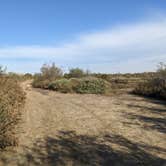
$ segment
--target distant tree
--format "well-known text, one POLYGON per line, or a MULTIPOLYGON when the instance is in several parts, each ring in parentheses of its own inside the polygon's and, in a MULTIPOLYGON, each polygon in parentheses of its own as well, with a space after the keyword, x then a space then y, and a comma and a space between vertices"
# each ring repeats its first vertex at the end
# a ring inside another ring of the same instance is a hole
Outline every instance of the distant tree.
POLYGON ((44 79, 53 80, 54 80, 63 76, 63 71, 59 68, 56 66, 55 67, 55 63, 50 64, 52 65, 46 64, 44 64, 41 68, 41 75, 44 79))
POLYGON ((84 76, 85 76, 85 74, 83 70, 79 68, 73 68, 69 70, 69 74, 68 74, 70 78, 80 78, 84 76))

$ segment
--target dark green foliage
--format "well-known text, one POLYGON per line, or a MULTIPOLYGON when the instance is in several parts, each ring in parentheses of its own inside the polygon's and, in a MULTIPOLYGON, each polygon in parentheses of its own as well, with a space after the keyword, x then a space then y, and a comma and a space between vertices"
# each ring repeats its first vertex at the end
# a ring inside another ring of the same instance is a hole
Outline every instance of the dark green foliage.
POLYGON ((72 89, 72 85, 70 80, 66 79, 62 78, 64 79, 57 80, 50 83, 49 82, 48 89, 49 89, 57 91, 64 93, 70 92, 74 91, 72 89))

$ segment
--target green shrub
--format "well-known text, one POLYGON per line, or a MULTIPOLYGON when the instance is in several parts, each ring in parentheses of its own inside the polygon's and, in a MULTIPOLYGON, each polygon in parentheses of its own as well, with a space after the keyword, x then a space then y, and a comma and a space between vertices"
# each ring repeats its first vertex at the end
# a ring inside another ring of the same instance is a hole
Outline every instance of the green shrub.
POLYGON ((102 94, 107 92, 110 87, 110 85, 107 81, 100 79, 92 77, 84 77, 86 78, 81 78, 63 79, 56 80, 54 81, 49 83, 48 88, 48 89, 57 91, 65 93, 70 93, 74 92, 76 93, 80 93, 85 94, 83 93, 96 94, 102 94))
POLYGON ((63 93, 72 92, 72 85, 70 80, 65 79, 61 79, 59 80, 58 80, 51 82, 48 86, 49 89, 58 91, 63 93))
POLYGON ((78 68, 74 68, 70 70, 69 74, 65 74, 63 78, 62 77, 62 73, 60 69, 58 68, 53 64, 52 66, 44 65, 41 69, 41 73, 37 74, 35 74, 33 78, 34 78, 32 85, 33 87, 38 88, 48 89, 57 91, 65 93, 69 93, 73 92, 78 93, 84 93, 101 94, 106 93, 110 87, 110 83, 103 79, 90 76, 89 75, 89 71, 84 72, 84 71, 78 68))
POLYGON ((106 93, 107 89, 108 89, 108 85, 109 83, 101 79, 100 79, 93 77, 86 77, 88 78, 84 78, 80 79, 80 80, 79 84, 75 87, 75 91, 78 93, 82 93, 97 94, 102 94, 106 93))
POLYGON ((4 148, 7 146, 13 145, 16 143, 16 139, 14 135, 14 129, 19 120, 20 115, 22 108, 24 104, 25 99, 25 95, 24 93, 16 81, 12 79, 4 77, 0 77, 0 149, 4 148))

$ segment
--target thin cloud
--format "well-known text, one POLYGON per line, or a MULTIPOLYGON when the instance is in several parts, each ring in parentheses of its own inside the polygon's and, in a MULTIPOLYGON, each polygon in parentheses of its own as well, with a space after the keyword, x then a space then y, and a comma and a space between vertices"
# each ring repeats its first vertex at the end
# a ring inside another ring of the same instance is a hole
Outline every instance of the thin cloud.
MULTIPOLYGON (((155 69, 155 65, 161 61, 166 61, 166 19, 164 18, 158 20, 150 21, 146 21, 134 24, 127 25, 123 25, 105 30, 87 34, 80 35, 76 40, 64 44, 60 46, 52 46, 48 47, 40 46, 27 46, 5 47, 0 47, 0 58, 4 60, 13 60, 21 58, 22 59, 28 59, 33 62, 33 65, 36 65, 34 60, 42 62, 49 61, 54 61, 58 64, 67 67, 75 66, 79 66, 85 68, 89 68, 93 71, 100 72, 133 72, 151 71, 155 69)), ((22 61, 18 63, 23 67, 26 62, 27 65, 27 62, 22 61)), ((36 63, 37 66, 40 63, 36 63)))

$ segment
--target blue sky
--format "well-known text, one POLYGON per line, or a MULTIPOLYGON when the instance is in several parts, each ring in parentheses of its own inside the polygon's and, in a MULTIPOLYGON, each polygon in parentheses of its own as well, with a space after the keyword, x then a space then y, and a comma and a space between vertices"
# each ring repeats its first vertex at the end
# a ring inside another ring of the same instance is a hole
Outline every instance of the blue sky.
POLYGON ((166 52, 165 48, 166 42, 166 1, 160 0, 85 0, 8 0, 2 1, 0 0, 0 64, 7 66, 9 71, 24 72, 38 72, 42 64, 45 63, 54 62, 65 70, 72 67, 79 67, 96 72, 105 72, 109 73, 114 72, 135 72, 152 71, 156 69, 156 64, 162 61, 166 63, 166 52))

